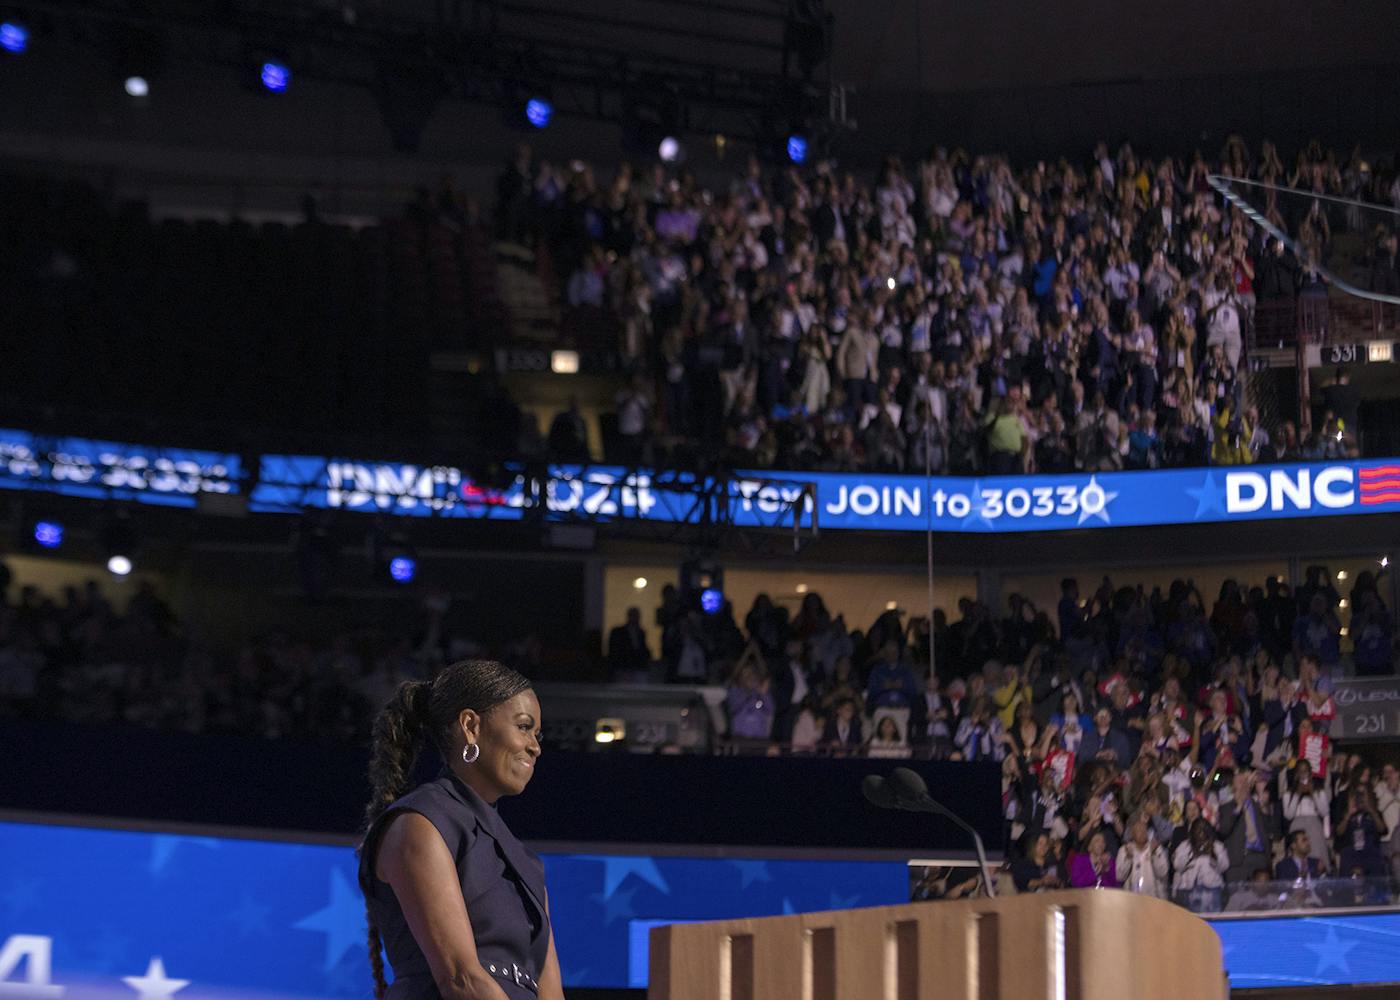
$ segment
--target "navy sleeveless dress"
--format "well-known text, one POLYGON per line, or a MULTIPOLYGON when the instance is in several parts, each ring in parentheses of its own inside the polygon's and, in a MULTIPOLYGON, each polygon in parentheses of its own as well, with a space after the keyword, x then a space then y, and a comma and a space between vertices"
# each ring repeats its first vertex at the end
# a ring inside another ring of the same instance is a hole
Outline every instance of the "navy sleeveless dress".
POLYGON ((513 836, 496 810, 448 770, 436 780, 419 786, 392 804, 368 832, 361 853, 359 878, 369 912, 380 932, 394 977, 387 995, 392 1000, 441 1000, 428 963, 412 934, 392 888, 375 876, 375 860, 379 838, 392 817, 403 812, 419 812, 435 826, 454 857, 479 959, 511 1000, 535 1000, 537 980, 545 965, 551 932, 545 906, 544 871, 540 859, 513 836))

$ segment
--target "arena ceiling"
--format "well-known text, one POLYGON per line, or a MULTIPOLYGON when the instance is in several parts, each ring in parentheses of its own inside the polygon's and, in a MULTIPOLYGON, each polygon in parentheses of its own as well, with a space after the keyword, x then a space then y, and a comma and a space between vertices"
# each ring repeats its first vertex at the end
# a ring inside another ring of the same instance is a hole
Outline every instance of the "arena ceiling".
POLYGON ((443 163, 491 162, 518 140, 494 106, 510 107, 513 90, 549 84, 560 115, 539 143, 579 157, 615 157, 618 132, 596 128, 599 120, 621 123, 635 99, 677 93, 688 136, 786 134, 793 81, 804 77, 785 38, 785 19, 793 9, 830 15, 830 55, 799 88, 807 109, 825 114, 828 83, 848 88, 858 131, 841 130, 839 156, 849 163, 894 148, 909 154, 937 141, 1031 157, 1085 150, 1098 138, 1134 137, 1175 149, 1215 144, 1232 131, 1291 142, 1317 135, 1347 145, 1359 139, 1394 144, 1381 108, 1399 98, 1400 4, 1387 0, 1318 3, 1307 0, 1173 0, 1153 5, 1126 0, 1069 0, 1037 5, 1014 0, 372 0, 24 0, 23 9, 53 27, 23 59, 0 60, 0 138, 28 159, 157 163, 163 169, 209 173, 215 150, 229 151, 228 170, 244 174, 264 169, 246 158, 271 152, 312 158, 297 173, 324 175, 328 157, 365 180, 381 169, 394 129, 377 126, 385 104, 383 64, 387 55, 402 73, 445 64, 452 82, 399 87, 398 102, 419 117, 422 156, 443 163), (111 82, 110 52, 122 26, 160 30, 170 43, 166 82, 147 108, 131 108, 111 82), (296 95, 274 108, 234 83, 251 45, 286 51, 298 71, 296 95))
MULTIPOLYGON (((825 0, 834 26, 831 71, 833 80, 856 88, 945 92, 1139 78, 1149 79, 1397 63, 1400 5, 1389 0, 1348 0, 1344 3, 1307 0, 1173 0, 1146 4, 1137 0, 1064 0, 1037 4, 1013 0, 825 0)), ((755 71, 775 71, 781 55, 782 22, 789 0, 526 0, 314 0, 316 7, 335 12, 352 5, 363 16, 392 16, 431 25, 446 16, 481 25, 493 17, 502 28, 540 39, 564 38, 574 45, 602 46, 755 71)))

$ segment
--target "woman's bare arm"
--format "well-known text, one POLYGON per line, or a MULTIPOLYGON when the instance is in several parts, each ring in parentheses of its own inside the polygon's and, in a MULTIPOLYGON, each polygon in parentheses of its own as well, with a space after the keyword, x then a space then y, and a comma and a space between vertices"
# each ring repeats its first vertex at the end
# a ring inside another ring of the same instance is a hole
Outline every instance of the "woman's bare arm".
POLYGON ((462 895, 458 873, 450 851, 434 825, 422 814, 406 812, 392 820, 381 839, 376 861, 377 876, 391 886, 418 945, 428 961, 435 982, 444 1000, 508 1000, 505 993, 481 965, 475 946, 471 923, 462 895))
MULTIPOLYGON (((566 1000, 562 984, 562 976, 553 939, 551 919, 550 939, 544 968, 540 974, 538 984, 538 994, 539 1000, 566 1000)), ((546 915, 549 911, 548 897, 546 892, 546 915)))

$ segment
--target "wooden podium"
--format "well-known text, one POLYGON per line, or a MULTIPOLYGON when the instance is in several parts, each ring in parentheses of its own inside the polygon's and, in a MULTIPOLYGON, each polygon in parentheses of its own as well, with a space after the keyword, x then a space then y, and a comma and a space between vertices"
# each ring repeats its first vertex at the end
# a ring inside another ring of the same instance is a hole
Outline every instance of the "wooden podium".
POLYGON ((1038 1000, 1223 1000, 1228 994, 1219 938, 1203 920, 1175 904, 1121 890, 1083 889, 954 902, 928 902, 875 908, 664 926, 651 931, 649 1000, 1038 1000))

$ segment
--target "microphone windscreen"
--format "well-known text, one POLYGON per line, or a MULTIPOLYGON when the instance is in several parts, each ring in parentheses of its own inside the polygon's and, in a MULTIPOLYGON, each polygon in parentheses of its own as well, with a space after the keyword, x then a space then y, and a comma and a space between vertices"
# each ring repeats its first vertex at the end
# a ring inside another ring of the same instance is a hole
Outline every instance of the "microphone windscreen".
POLYGON ((897 803, 895 794, 886 779, 879 775, 871 774, 864 778, 862 784, 862 791, 866 799, 872 804, 881 808, 894 808, 897 803))
POLYGON ((923 778, 911 769, 903 767, 899 767, 892 770, 886 784, 892 787, 896 797, 901 800, 917 800, 928 796, 928 790, 927 785, 923 778))

